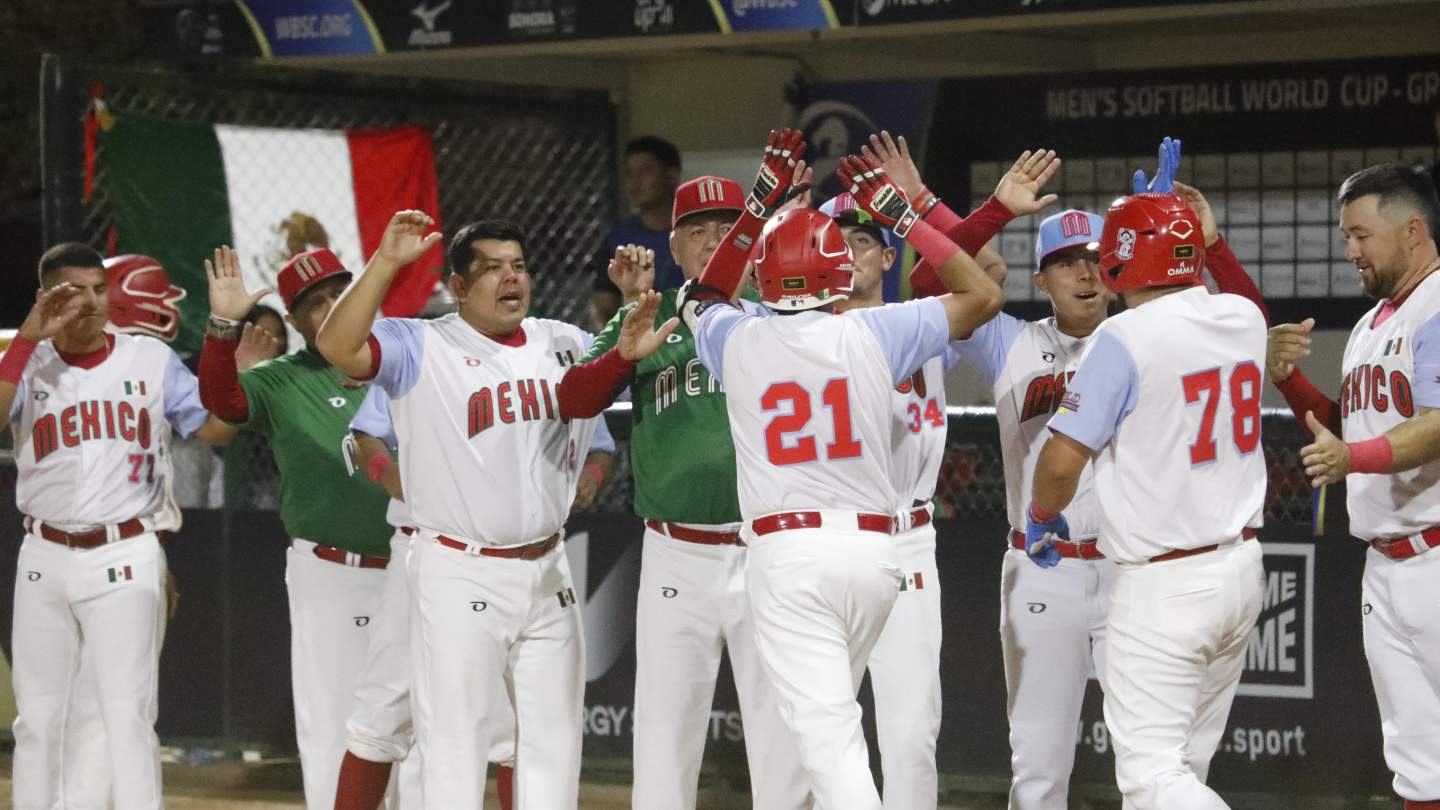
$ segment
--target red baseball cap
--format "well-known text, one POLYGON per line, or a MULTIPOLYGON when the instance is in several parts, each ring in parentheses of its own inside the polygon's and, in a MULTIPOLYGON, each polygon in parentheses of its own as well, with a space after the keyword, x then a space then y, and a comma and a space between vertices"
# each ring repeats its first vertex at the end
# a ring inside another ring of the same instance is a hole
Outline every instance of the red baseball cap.
POLYGON ((294 303, 304 292, 323 280, 343 274, 348 280, 352 275, 328 248, 321 247, 298 253, 283 265, 277 275, 277 287, 287 310, 292 312, 294 303))
POLYGON ((744 210, 745 196, 739 184, 730 179, 714 176, 702 176, 683 183, 676 190, 672 213, 672 228, 676 227, 681 219, 691 214, 713 210, 744 210))

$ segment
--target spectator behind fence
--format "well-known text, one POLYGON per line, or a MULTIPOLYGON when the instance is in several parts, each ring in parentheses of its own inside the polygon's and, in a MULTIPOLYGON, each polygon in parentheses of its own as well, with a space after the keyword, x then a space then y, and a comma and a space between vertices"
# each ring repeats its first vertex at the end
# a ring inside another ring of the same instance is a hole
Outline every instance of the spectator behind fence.
POLYGON ((597 334, 622 305, 621 292, 608 277, 607 268, 617 246, 635 244, 655 251, 654 289, 661 290, 679 286, 685 279, 673 260, 669 246, 671 206, 680 177, 681 159, 678 149, 671 143, 656 136, 641 136, 627 143, 624 149, 623 172, 625 197, 632 213, 612 226, 599 247, 591 267, 595 275, 592 292, 590 329, 597 334))

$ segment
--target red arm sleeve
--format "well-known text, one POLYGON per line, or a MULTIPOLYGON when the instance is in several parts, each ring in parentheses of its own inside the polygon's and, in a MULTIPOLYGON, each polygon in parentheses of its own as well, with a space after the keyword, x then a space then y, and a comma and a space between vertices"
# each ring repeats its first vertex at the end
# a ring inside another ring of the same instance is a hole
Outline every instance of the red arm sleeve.
POLYGON ((1206 265, 1220 292, 1236 294, 1248 299, 1259 308, 1268 326, 1271 322, 1270 314, 1256 285, 1232 251, 1222 236, 1214 243, 1206 248, 1206 265))
POLYGON ((595 417, 611 404, 634 372, 635 364, 621 357, 617 348, 612 348, 594 360, 569 368, 557 388, 557 394, 561 417, 566 419, 595 417))
MULTIPOLYGON (((973 258, 1015 216, 993 196, 963 220, 942 203, 937 204, 926 216, 923 221, 941 231, 973 258)), ((913 294, 916 298, 932 297, 945 294, 948 290, 940 280, 933 265, 922 258, 911 271, 910 282, 913 294)))
POLYGON ((198 366, 200 397, 203 405, 215 416, 229 423, 238 424, 248 421, 248 401, 244 390, 239 383, 235 359, 236 341, 232 339, 223 339, 207 334, 204 339, 198 366))
POLYGON ((755 240, 763 229, 765 222, 748 211, 743 212, 728 232, 709 260, 697 283, 720 290, 728 297, 732 297, 739 286, 755 240))
POLYGON ((1295 416, 1308 431, 1305 420, 1305 412, 1310 411, 1328 429, 1337 436, 1342 436, 1342 429, 1339 403, 1326 397, 1297 367, 1286 380, 1276 384, 1295 416))

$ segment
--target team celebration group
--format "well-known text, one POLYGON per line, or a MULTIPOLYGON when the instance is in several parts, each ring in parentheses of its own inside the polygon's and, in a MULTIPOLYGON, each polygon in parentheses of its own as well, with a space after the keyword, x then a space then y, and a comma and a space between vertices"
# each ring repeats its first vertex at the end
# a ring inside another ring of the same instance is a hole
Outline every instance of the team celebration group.
POLYGON ((1344 354, 1340 400, 1329 400, 1298 370, 1314 322, 1273 325, 1254 283, 1226 244, 1202 191, 1177 181, 1181 141, 1164 139, 1157 169, 1104 211, 1042 212, 1058 200, 1043 190, 1062 162, 1052 150, 1024 151, 982 206, 961 218, 924 184, 904 140, 882 132, 838 167, 845 192, 813 208, 802 135, 772 131, 752 188, 709 175, 678 186, 668 247, 686 283, 656 292, 654 252, 632 244, 616 249, 608 273, 626 303, 599 333, 528 315, 532 290, 524 232, 500 218, 467 223, 447 243, 444 280, 457 311, 430 320, 376 317, 392 278, 443 239, 426 211, 398 211, 361 274, 321 247, 294 255, 275 283, 304 349, 272 359, 275 338, 246 319, 267 290, 246 289, 237 252, 222 246, 206 261, 211 315, 195 375, 166 344, 178 331, 177 292, 155 260, 61 243, 41 257, 37 301, 0 363, 0 419, 14 431, 19 509, 26 517, 13 606, 14 806, 22 810, 162 807, 156 679, 170 593, 163 539, 181 523, 173 495, 172 433, 222 445, 244 430, 268 436, 281 477, 295 721, 307 808, 481 808, 492 762, 503 808, 559 810, 578 807, 585 680, 583 619, 564 544, 567 514, 590 503, 611 472, 614 448, 601 413, 619 398, 631 401, 635 510, 645 523, 637 612, 632 805, 639 810, 693 809, 718 667, 727 652, 739 698, 755 809, 922 810, 936 808, 942 618, 932 501, 946 441, 946 370, 963 362, 993 388, 1011 522, 999 593, 1012 760, 1010 810, 1064 810, 1086 680, 1099 679, 1123 805, 1132 810, 1209 810, 1229 807, 1206 783, 1263 599, 1262 517, 1267 487, 1259 402, 1268 377, 1314 436, 1301 457, 1314 486, 1346 481, 1351 533, 1369 545, 1363 582, 1364 642, 1395 788, 1408 810, 1440 810, 1440 637, 1429 630, 1440 541, 1440 203, 1429 177, 1398 164, 1364 168, 1337 190, 1345 249, 1375 307, 1356 325, 1344 354), (1002 312, 1005 266, 985 246, 1012 218, 1040 214, 1032 281, 1051 301, 1054 316, 1029 323, 1002 312), (921 257, 910 276, 914 301, 885 304, 881 286, 907 245, 921 257), (873 778, 856 692, 870 673, 883 791, 873 778))

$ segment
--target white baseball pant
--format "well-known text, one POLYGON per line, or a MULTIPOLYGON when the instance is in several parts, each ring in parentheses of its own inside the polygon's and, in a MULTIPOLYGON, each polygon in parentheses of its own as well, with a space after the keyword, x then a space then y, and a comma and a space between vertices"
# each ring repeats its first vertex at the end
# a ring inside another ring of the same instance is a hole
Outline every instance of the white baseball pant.
POLYGON ((1099 676, 1105 672, 1106 624, 1116 567, 1112 561, 1063 558, 1053 569, 1040 569, 1023 550, 1009 549, 1002 564, 1000 629, 1007 687, 1012 771, 1009 810, 1067 810, 1068 789, 1075 756, 1075 734, 1091 669, 1099 676))
POLYGON ((1392 560, 1372 548, 1367 553, 1362 585, 1364 647, 1381 716, 1385 761, 1394 775, 1393 788, 1401 798, 1418 802, 1440 800, 1440 629, 1434 626, 1435 588, 1440 576, 1440 552, 1427 552, 1402 560, 1392 560))
POLYGON ((83 661, 95 676, 93 683, 108 745, 107 753, 113 784, 109 799, 126 810, 160 809, 162 798, 158 740, 154 731, 158 697, 158 659, 163 634, 165 558, 155 534, 147 533, 89 550, 75 550, 27 533, 18 556, 13 627, 13 683, 19 712, 14 724, 13 797, 16 810, 50 810, 63 802, 66 717, 77 690, 76 680, 83 661))
POLYGON ((515 718, 515 807, 519 810, 572 810, 577 807, 581 754, 585 656, 583 628, 563 543, 535 560, 489 557, 448 548, 418 533, 409 556, 412 612, 412 704, 422 764, 425 808, 440 809, 482 807, 487 773, 484 766, 495 746, 495 719, 513 711, 515 718), (505 694, 494 687, 504 683, 505 694))
POLYGON ((1117 784, 1135 810, 1227 810, 1229 806, 1205 784, 1209 764, 1222 736, 1241 673, 1248 637, 1261 611, 1264 586, 1263 553, 1259 541, 1232 543, 1212 552, 1156 563, 1117 566, 1108 618, 1104 713, 1115 752, 1117 784))
POLYGON ((932 522, 893 536, 893 551, 903 576, 902 589, 871 652, 868 665, 875 706, 875 721, 883 775, 883 802, 886 810, 934 810, 938 801, 938 779, 935 755, 942 708, 939 666, 942 635, 941 595, 936 558, 936 531, 932 522))
POLYGON ((899 592, 901 576, 889 535, 856 529, 856 512, 820 510, 823 528, 786 530, 758 536, 748 531, 744 535, 750 544, 747 575, 758 650, 766 671, 777 690, 782 717, 794 735, 818 805, 849 810, 882 810, 882 803, 869 769, 869 757, 861 723, 862 709, 856 698, 870 655, 899 592))
MULTIPOLYGON (((706 545, 672 538, 647 527, 644 535, 636 623, 636 679, 633 742, 634 781, 631 806, 637 810, 682 810, 695 807, 698 780, 722 651, 728 651, 743 719, 753 807, 775 810, 808 807, 809 780, 800 763, 798 750, 780 715, 774 690, 758 658, 745 583, 746 546, 706 545)), ((697 530, 722 531, 729 527, 694 525, 697 530)))
POLYGON ((386 580, 385 569, 351 566, 316 558, 313 542, 295 538, 287 552, 286 578, 291 624, 291 668, 296 730, 307 807, 311 810, 333 810, 340 766, 346 749, 347 723, 354 706, 354 692, 365 663, 386 580))
POLYGON ((109 745, 98 700, 98 679, 94 659, 82 657, 72 690, 62 740, 64 807, 68 810, 109 810, 113 805, 111 801, 112 780, 109 759, 109 745))

